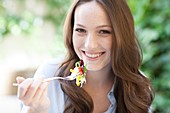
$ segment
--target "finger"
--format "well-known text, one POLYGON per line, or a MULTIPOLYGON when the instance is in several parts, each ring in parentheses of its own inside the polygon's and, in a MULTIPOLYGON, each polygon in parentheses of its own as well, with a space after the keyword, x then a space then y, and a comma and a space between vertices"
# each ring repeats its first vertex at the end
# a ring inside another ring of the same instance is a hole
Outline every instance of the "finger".
POLYGON ((29 79, 26 79, 21 83, 20 84, 18 87, 18 93, 17 94, 18 98, 22 100, 22 98, 23 100, 26 93, 31 85, 33 81, 33 79, 31 78, 27 78, 29 79))
POLYGON ((39 100, 43 100, 44 97, 48 97, 47 96, 48 87, 46 87, 43 92, 42 92, 40 97, 39 100))
POLYGON ((45 97, 47 95, 48 87, 50 83, 51 82, 47 82, 47 87, 45 87, 43 94, 45 97))
POLYGON ((25 79, 26 78, 20 77, 16 77, 16 80, 18 84, 22 83, 25 79))
POLYGON ((35 96, 38 89, 42 83, 44 79, 45 78, 40 77, 42 78, 39 78, 35 79, 33 83, 31 85, 26 95, 25 94, 25 99, 29 99, 32 100, 32 96, 33 98, 34 94, 35 96))
MULTIPOLYGON (((49 82, 44 82, 44 84, 43 82, 39 88, 36 93, 38 94, 33 97, 36 101, 39 101, 45 90, 46 91, 48 88, 49 82)), ((44 95, 44 97, 45 97, 45 96, 44 95)))

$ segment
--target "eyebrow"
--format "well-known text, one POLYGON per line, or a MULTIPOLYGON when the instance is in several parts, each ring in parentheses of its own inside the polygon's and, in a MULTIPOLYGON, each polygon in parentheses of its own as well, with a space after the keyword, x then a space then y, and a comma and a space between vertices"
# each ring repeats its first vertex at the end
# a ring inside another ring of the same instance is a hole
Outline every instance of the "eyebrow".
MULTIPOLYGON (((111 25, 100 25, 98 26, 97 27, 97 28, 106 27, 111 27, 112 29, 111 25)), ((76 24, 78 26, 86 28, 85 27, 85 26, 80 24, 76 24)))
POLYGON ((84 28, 86 27, 80 24, 76 24, 77 26, 84 27, 84 28))

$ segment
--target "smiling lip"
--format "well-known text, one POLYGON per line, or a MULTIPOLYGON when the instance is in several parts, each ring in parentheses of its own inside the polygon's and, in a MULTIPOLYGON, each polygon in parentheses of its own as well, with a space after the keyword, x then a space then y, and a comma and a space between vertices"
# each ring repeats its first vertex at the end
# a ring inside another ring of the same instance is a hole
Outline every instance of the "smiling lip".
POLYGON ((104 54, 106 52, 92 52, 82 51, 87 58, 87 59, 92 61, 97 60, 100 56, 104 54))

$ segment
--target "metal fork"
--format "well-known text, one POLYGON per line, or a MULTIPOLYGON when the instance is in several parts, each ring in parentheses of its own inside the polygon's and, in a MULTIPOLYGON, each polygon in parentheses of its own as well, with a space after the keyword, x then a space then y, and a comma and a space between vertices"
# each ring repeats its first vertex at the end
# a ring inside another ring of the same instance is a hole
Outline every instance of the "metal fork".
MULTIPOLYGON (((45 79, 44 80, 43 82, 48 82, 54 80, 60 80, 58 79, 63 80, 73 80, 77 77, 73 77, 67 76, 69 77, 53 77, 45 79)), ((15 86, 19 86, 19 84, 18 83, 14 83, 11 85, 15 86)))

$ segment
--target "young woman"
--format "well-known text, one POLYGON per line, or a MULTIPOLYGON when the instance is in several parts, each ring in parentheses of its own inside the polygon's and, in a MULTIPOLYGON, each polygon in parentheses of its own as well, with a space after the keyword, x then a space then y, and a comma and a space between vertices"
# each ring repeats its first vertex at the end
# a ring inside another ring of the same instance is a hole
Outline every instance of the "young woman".
POLYGON ((19 83, 18 94, 19 99, 23 102, 24 106, 21 113, 148 113, 153 99, 153 92, 152 87, 149 81, 139 70, 142 60, 141 55, 142 55, 140 46, 135 35, 133 18, 129 8, 125 0, 74 0, 71 9, 70 9, 66 18, 64 29, 65 44, 68 51, 67 56, 63 62, 52 61, 39 68, 35 75, 34 79, 25 79, 21 77, 17 77, 17 82, 19 83), (57 80, 49 82, 43 82, 44 78, 49 78, 54 76, 67 77, 70 73, 70 69, 74 68, 76 62, 80 60, 81 58, 87 66, 86 82, 82 87, 78 87, 75 80, 57 80))

